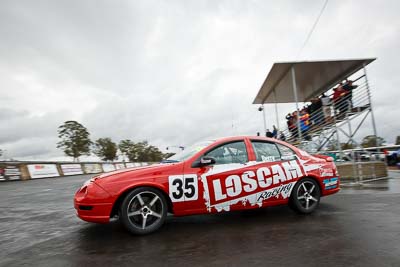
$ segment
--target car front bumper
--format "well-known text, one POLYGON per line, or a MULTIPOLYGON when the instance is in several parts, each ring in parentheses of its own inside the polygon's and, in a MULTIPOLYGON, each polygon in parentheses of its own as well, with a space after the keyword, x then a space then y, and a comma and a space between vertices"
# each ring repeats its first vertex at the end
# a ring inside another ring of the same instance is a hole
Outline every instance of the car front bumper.
POLYGON ((74 207, 76 211, 77 216, 81 219, 89 222, 102 223, 108 223, 110 220, 110 216, 113 206, 113 200, 110 194, 94 182, 88 180, 76 193, 74 199, 74 207))

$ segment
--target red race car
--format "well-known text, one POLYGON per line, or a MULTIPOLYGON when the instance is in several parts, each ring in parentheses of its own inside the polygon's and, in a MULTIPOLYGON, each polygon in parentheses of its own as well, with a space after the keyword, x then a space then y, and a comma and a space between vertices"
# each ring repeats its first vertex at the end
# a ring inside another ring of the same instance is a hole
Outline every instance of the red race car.
POLYGON ((107 223, 112 219, 119 218, 127 229, 134 234, 145 234, 157 230, 164 222, 168 213, 178 216, 197 214, 216 213, 224 211, 249 209, 286 204, 302 214, 312 213, 317 207, 321 197, 339 192, 339 177, 332 158, 319 155, 313 156, 287 143, 274 139, 261 137, 239 136, 198 143, 171 157, 160 164, 105 173, 94 177, 85 183, 75 195, 74 204, 78 216, 85 221, 101 223, 107 223))

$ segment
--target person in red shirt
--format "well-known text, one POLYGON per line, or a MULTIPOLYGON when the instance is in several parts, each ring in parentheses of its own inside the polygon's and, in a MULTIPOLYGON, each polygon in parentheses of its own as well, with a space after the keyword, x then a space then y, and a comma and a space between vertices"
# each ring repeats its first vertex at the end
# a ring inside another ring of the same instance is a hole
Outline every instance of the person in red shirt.
POLYGON ((344 116, 348 108, 348 104, 345 97, 348 92, 343 88, 343 84, 341 82, 338 87, 333 89, 334 91, 333 97, 333 101, 335 105, 335 110, 339 110, 339 116, 342 117, 344 116))
POLYGON ((340 98, 345 95, 346 91, 343 88, 342 83, 340 83, 337 87, 333 89, 334 93, 333 96, 333 100, 335 103, 340 101, 340 98))

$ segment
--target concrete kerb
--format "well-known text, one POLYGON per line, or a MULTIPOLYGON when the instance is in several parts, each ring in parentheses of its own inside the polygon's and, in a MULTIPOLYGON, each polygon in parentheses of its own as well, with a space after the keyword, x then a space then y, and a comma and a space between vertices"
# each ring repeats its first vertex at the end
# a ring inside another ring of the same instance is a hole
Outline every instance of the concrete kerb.
POLYGON ((369 186, 369 184, 368 183, 377 181, 386 180, 392 179, 392 177, 380 177, 382 178, 377 178, 369 179, 361 181, 355 182, 346 182, 341 181, 340 187, 344 187, 342 188, 349 187, 362 187, 369 186))

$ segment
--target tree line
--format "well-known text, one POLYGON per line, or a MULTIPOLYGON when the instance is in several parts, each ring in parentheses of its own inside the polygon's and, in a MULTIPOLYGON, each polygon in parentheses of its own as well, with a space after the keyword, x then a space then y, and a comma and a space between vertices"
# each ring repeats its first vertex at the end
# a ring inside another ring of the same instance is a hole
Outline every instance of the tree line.
POLYGON ((122 140, 117 144, 108 137, 98 139, 93 142, 90 138, 90 134, 85 126, 76 121, 65 121, 58 129, 58 136, 60 140, 57 144, 57 148, 62 149, 66 156, 73 157, 74 161, 79 159, 80 156, 93 154, 105 161, 112 161, 118 159, 118 149, 124 158, 128 158, 130 162, 155 162, 160 161, 168 155, 162 153, 157 147, 151 145, 146 141, 134 142, 129 139, 122 140))

